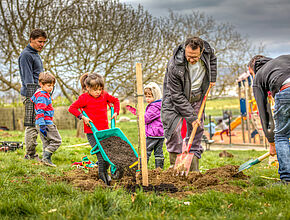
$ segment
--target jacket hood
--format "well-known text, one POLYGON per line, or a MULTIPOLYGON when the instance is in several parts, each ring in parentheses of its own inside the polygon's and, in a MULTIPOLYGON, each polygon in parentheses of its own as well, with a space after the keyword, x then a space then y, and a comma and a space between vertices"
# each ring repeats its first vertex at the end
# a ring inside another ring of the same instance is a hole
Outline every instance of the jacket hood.
POLYGON ((264 66, 268 61, 272 60, 272 58, 264 57, 266 58, 262 58, 260 59, 255 61, 254 69, 255 75, 256 73, 256 72, 264 66))
POLYGON ((149 84, 144 87, 144 89, 149 88, 152 92, 152 93, 154 100, 158 100, 161 99, 162 96, 160 88, 155 82, 150 82, 149 84))

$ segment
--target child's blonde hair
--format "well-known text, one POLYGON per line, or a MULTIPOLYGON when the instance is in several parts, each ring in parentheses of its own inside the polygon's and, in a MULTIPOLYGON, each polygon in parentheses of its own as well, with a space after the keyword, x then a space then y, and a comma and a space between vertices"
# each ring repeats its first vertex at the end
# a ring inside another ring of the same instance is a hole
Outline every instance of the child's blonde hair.
POLYGON ((83 92, 87 92, 87 87, 95 89, 101 87, 103 90, 104 88, 104 80, 102 76, 100 74, 96 73, 87 73, 89 72, 85 73, 81 76, 80 80, 83 92))
POLYGON ((148 94, 152 95, 154 99, 154 100, 158 100, 162 98, 162 96, 160 88, 155 82, 150 82, 149 84, 144 87, 144 93, 145 95, 148 94))
POLYGON ((43 85, 46 84, 50 83, 55 84, 56 80, 56 78, 49 72, 41 72, 39 75, 39 82, 43 84, 43 85))

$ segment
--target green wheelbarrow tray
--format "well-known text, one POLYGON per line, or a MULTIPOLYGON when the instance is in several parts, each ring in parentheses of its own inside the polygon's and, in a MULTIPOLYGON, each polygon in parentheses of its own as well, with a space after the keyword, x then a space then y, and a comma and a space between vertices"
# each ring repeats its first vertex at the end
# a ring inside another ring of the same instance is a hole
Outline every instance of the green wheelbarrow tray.
MULTIPOLYGON (((135 156, 136 156, 136 162, 129 166, 129 168, 131 168, 138 164, 138 155, 136 151, 133 146, 124 134, 120 129, 115 127, 115 119, 111 119, 111 129, 109 129, 98 131, 94 124, 90 121, 91 129, 92 131, 96 141, 96 145, 94 146, 90 152, 91 154, 92 155, 97 153, 100 152, 105 161, 107 161, 111 166, 111 174, 115 174, 117 169, 115 164, 111 162, 103 148, 100 143, 100 141, 113 136, 116 136, 127 142, 130 146, 133 151, 135 156)), ((113 117, 114 111, 113 107, 111 107, 111 118, 113 117)), ((82 110, 82 114, 86 117, 88 117, 84 110, 83 112, 82 110)))

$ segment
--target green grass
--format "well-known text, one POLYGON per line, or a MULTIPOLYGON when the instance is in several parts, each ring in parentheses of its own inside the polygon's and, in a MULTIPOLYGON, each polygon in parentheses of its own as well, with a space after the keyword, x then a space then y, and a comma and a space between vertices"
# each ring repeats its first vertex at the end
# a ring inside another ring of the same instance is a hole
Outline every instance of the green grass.
MULTIPOLYGON (((120 189, 116 190, 97 188, 92 192, 82 191, 64 182, 49 183, 42 177, 43 173, 61 175, 66 171, 70 170, 70 164, 74 161, 80 161, 82 156, 87 155, 93 161, 95 156, 89 156, 90 147, 73 147, 69 148, 65 146, 88 142, 86 139, 75 138, 76 130, 60 130, 63 140, 63 144, 53 156, 53 162, 57 164, 57 168, 35 165, 35 161, 29 161, 23 160, 24 150, 6 153, 0 151, 0 219, 290 219, 290 209, 290 188, 286 186, 267 187, 275 181, 261 177, 264 176, 278 178, 277 168, 269 167, 265 161, 246 171, 245 174, 251 176, 248 183, 236 181, 235 184, 246 189, 242 194, 226 193, 211 191, 205 193, 191 195, 182 199, 172 198, 165 195, 159 196, 154 193, 145 193, 141 190, 134 194, 135 201, 132 203, 132 195, 120 189), (189 201, 189 206, 183 203, 189 201)), ((233 154, 235 158, 218 158, 219 151, 208 151, 203 154, 200 164, 201 171, 229 164, 239 165, 264 153, 255 151, 228 151, 233 154)), ((136 123, 128 122, 122 122, 117 124, 126 135, 133 145, 137 147, 138 137, 136 123)), ((24 141, 24 132, 11 131, 0 134, 1 141, 5 140, 24 141)), ((169 168, 168 154, 165 149, 165 168, 169 168)), ((154 168, 154 159, 152 156, 149 162, 149 169, 154 168)), ((41 144, 39 139, 37 152, 41 153, 41 144)))
POLYGON ((232 111, 232 114, 235 115, 240 115, 240 108, 239 99, 237 98, 223 98, 221 99, 207 100, 206 105, 205 112, 207 116, 211 115, 213 117, 222 117, 223 110, 228 110, 232 111))

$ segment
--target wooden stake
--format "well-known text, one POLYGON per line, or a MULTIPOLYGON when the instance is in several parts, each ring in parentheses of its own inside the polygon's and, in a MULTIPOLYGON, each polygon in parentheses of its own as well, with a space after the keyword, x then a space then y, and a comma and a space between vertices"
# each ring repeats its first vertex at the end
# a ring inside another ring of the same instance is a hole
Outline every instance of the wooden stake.
POLYGON ((148 178, 147 159, 146 143, 145 134, 145 129, 144 110, 143 90, 142 71, 141 63, 137 63, 136 66, 136 70, 137 90, 137 99, 138 103, 137 107, 137 111, 139 119, 139 130, 140 140, 141 154, 142 174, 142 185, 144 186, 148 186, 148 178))

